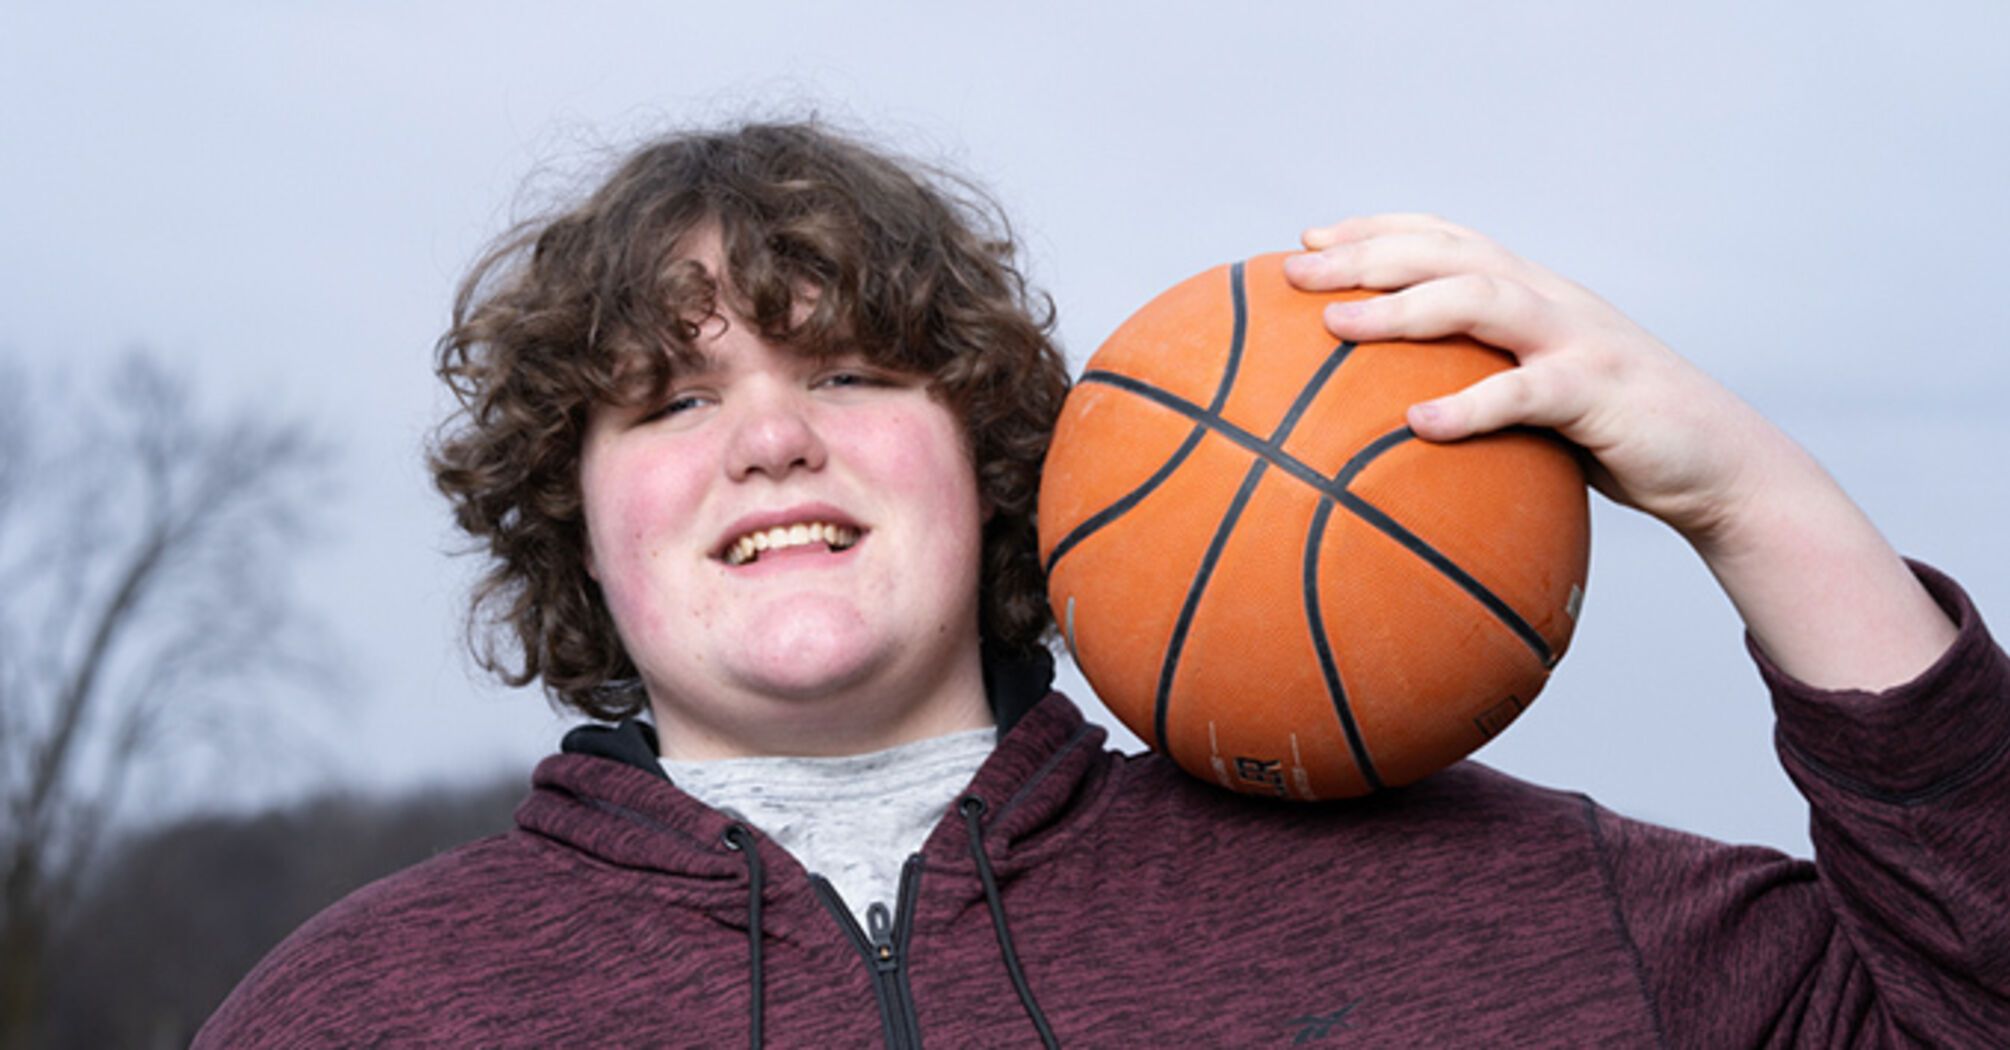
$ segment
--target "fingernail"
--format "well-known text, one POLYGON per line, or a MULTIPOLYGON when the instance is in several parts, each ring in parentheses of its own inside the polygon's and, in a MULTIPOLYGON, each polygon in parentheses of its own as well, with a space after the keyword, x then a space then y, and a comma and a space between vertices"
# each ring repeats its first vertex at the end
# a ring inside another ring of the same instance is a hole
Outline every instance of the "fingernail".
POLYGON ((1328 306, 1327 311, 1330 318, 1343 321, 1359 319, 1365 315, 1367 308, 1367 302, 1358 300, 1334 303, 1328 306))
POLYGON ((1443 411, 1436 403, 1419 403, 1410 408, 1409 413, 1412 425, 1434 426, 1443 419, 1443 411))

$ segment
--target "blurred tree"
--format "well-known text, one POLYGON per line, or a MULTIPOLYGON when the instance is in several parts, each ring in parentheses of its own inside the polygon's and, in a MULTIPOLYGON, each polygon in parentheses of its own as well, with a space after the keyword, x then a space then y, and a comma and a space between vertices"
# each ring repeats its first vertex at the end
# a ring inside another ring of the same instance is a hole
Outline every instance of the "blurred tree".
MULTIPOLYGON (((184 384, 152 358, 135 353, 121 362, 98 398, 64 398, 32 394, 19 369, 0 361, 0 807, 0 1050, 28 1046, 44 996, 41 984, 50 935, 71 904, 129 785, 146 784, 177 735, 227 742, 231 729, 268 721, 246 709, 263 683, 309 671, 324 659, 303 643, 287 562, 303 536, 304 515, 326 480, 326 455, 301 426, 248 412, 210 417, 190 405, 184 384)), ((187 761, 177 741, 175 762, 187 761)))

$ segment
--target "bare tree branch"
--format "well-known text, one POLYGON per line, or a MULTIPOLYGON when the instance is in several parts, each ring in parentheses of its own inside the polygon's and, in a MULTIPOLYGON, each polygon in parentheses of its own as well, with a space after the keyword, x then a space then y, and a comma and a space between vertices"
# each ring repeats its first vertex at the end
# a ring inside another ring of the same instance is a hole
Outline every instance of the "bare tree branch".
POLYGON ((18 496, 21 479, 25 471, 24 457, 28 449, 26 418, 26 386, 21 369, 7 361, 0 361, 0 549, 4 549, 5 528, 10 519, 10 510, 18 496))
MULTIPOLYGON (((151 359, 134 354, 102 388, 108 401, 102 414, 90 406, 51 407, 21 393, 26 384, 6 381, 0 401, 0 690, 0 795, 8 820, 0 835, 0 1050, 20 1042, 48 932, 74 897, 131 783, 162 755, 168 726, 226 710, 292 673, 326 665, 301 632, 287 564, 304 531, 302 511, 326 477, 326 454, 300 426, 249 413, 209 418, 191 406, 185 386, 151 359), (61 423, 86 421, 65 439, 61 423)), ((20 371, 0 360, 0 379, 17 379, 20 371)))

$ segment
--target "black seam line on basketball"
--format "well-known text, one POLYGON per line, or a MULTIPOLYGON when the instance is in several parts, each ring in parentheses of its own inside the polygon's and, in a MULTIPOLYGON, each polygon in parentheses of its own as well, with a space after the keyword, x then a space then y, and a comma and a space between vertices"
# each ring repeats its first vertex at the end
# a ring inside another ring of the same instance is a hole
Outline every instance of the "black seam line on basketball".
POLYGON ((1085 520, 1057 543, 1047 560, 1045 570, 1051 578, 1060 559, 1082 542, 1122 516, 1151 494, 1180 467, 1202 440, 1209 428, 1197 424, 1170 458, 1156 471, 1132 491, 1085 520))
MULTIPOLYGON (((1147 479, 1127 494, 1079 524, 1058 542, 1046 560, 1045 571, 1051 577, 1060 559, 1080 543, 1136 506, 1176 471, 1199 444, 1207 429, 1205 424, 1197 423, 1171 457, 1147 479)), ((1247 307, 1243 262, 1237 262, 1230 267, 1230 283, 1233 323, 1226 363, 1209 411, 1218 414, 1227 401, 1238 373, 1243 352, 1247 327, 1247 307)))
POLYGON ((1544 638, 1503 600, 1421 539, 1402 527, 1380 510, 1346 489, 1360 472, 1386 452, 1415 438, 1414 431, 1406 425, 1385 434, 1362 449, 1336 472, 1332 480, 1348 496, 1381 517, 1382 521, 1349 506, 1361 518, 1410 549, 1465 590, 1531 648, 1546 669, 1553 666, 1555 658, 1544 638))
MULTIPOLYGON (((1283 445, 1312 403, 1332 376, 1351 354, 1356 344, 1346 340, 1335 347, 1317 371, 1306 383, 1267 442, 1268 446, 1277 450, 1281 456, 1283 445)), ((1220 418, 1219 411, 1215 409, 1213 416, 1220 418)))
POLYGON ((1414 431, 1406 425, 1398 428, 1376 439, 1357 453, 1332 476, 1333 483, 1344 490, 1360 472, 1387 451, 1415 438, 1414 431))
POLYGON ((1232 330, 1228 361, 1224 369, 1224 376, 1209 407, 1210 412, 1218 415, 1226 405, 1244 349, 1247 326, 1247 304, 1245 280, 1245 263, 1238 261, 1230 266, 1230 284, 1232 311, 1232 330))
POLYGON ((1351 709, 1324 624, 1318 592, 1318 562, 1323 536, 1334 502, 1322 499, 1316 511, 1306 541, 1302 589, 1312 642, 1338 719, 1357 767, 1371 791, 1381 792, 1385 787, 1368 751, 1363 735, 1351 709))
MULTIPOLYGON (((1553 667, 1556 659, 1545 639, 1510 607, 1476 579, 1472 578, 1448 559, 1444 559, 1424 541, 1403 529, 1390 518, 1385 523, 1362 513, 1363 519, 1414 551, 1464 589, 1532 649, 1545 668, 1553 667)), ((1361 471, 1386 452, 1415 438, 1414 430, 1404 425, 1376 439, 1350 459, 1333 477, 1333 482, 1344 490, 1361 471)), ((1373 508, 1372 504, 1362 500, 1360 505, 1373 508)))
MULTIPOLYGON (((1259 455, 1254 461, 1241 486, 1219 525, 1193 581, 1167 644, 1155 702, 1154 732, 1160 747, 1165 746, 1170 696, 1185 638, 1216 563, 1235 525, 1267 466, 1268 460, 1259 455)), ((1304 385, 1281 419, 1270 439, 1271 444, 1278 447, 1288 438, 1322 388, 1351 353, 1355 344, 1344 341, 1332 351, 1315 374, 1304 385)))
MULTIPOLYGON (((1142 396, 1196 421, 1272 463, 1280 469, 1337 502, 1364 521, 1425 560, 1480 603, 1536 654, 1544 668, 1554 666, 1554 657, 1544 637, 1510 607, 1477 580, 1381 510, 1346 489, 1342 483, 1324 475, 1272 443, 1164 389, 1118 373, 1096 370, 1084 374, 1079 381, 1111 385, 1142 396)), ((1378 441, 1392 440, 1387 434, 1378 441)))
POLYGON ((1260 457, 1253 460, 1241 485, 1219 523, 1192 581, 1168 641, 1155 698, 1154 747, 1162 751, 1168 751, 1166 731, 1170 692, 1188 631, 1202 597, 1228 538, 1270 462, 1260 457))
POLYGON ((1336 497, 1340 503, 1367 523, 1396 541, 1436 569, 1479 602, 1529 647, 1546 670, 1556 662, 1545 639, 1500 598, 1431 545, 1403 527, 1379 508, 1350 492, 1343 491, 1336 497))

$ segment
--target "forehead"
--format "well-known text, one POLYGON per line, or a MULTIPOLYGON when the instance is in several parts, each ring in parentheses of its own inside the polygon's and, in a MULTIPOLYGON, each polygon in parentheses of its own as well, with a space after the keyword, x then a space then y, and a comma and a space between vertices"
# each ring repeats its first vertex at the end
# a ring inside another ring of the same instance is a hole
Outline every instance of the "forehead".
POLYGON ((826 284, 818 274, 771 252, 765 240, 716 218, 697 223, 677 238, 649 271, 645 285, 629 289, 654 305, 610 331, 607 379, 594 400, 613 406, 641 406, 662 398, 674 387, 698 377, 718 376, 759 358, 764 365, 815 367, 834 361, 860 364, 927 383, 938 397, 946 355, 936 340, 918 333, 911 302, 890 301, 887 288, 873 290, 826 284))
POLYGON ((698 337, 690 345, 689 352, 671 363, 671 379, 725 375, 759 368, 773 368, 791 371, 802 371, 812 369, 835 357, 850 356, 841 352, 819 351, 791 344, 777 344, 762 336, 751 323, 734 314, 721 312, 700 323, 698 337))

